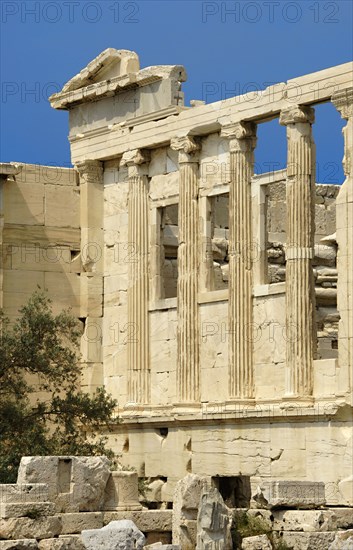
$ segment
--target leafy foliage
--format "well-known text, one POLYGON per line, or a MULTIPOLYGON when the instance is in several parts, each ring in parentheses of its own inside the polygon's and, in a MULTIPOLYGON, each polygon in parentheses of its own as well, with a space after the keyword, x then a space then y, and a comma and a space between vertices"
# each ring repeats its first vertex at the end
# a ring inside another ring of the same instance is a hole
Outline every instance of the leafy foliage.
POLYGON ((0 349, 0 483, 12 483, 16 481, 17 471, 21 456, 40 455, 66 455, 105 454, 112 458, 113 454, 106 446, 106 439, 98 436, 100 431, 109 429, 114 421, 112 415, 117 402, 102 388, 98 388, 92 396, 80 390, 81 368, 79 362, 78 346, 81 333, 77 320, 66 310, 57 315, 53 314, 50 300, 44 292, 36 291, 26 305, 20 309, 20 316, 11 328, 7 317, 0 313, 1 328, 0 349))

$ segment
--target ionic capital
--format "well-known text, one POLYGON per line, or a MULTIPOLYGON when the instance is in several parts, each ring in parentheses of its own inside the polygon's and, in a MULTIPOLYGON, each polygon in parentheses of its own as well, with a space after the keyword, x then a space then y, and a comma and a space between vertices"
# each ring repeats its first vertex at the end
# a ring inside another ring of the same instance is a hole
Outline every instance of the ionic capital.
POLYGON ((180 137, 175 137, 171 139, 170 147, 174 150, 179 151, 179 163, 188 162, 198 162, 198 152, 201 146, 190 136, 184 136, 180 137))
POLYGON ((247 149, 253 150, 256 145, 256 130, 257 128, 255 123, 251 122, 240 121, 236 123, 224 124, 221 129, 220 136, 229 140, 229 147, 230 151, 246 150, 247 149))
POLYGON ((128 166, 128 174, 129 178, 147 175, 148 171, 148 163, 150 159, 150 153, 146 150, 137 149, 131 150, 125 152, 122 157, 120 163, 121 166, 128 166))
POLYGON ((103 166, 102 162, 95 160, 84 160, 78 162, 75 166, 79 174, 82 183, 101 183, 103 180, 103 166))
POLYGON ((239 140, 256 137, 256 124, 252 122, 247 122, 239 121, 241 122, 226 124, 222 126, 220 135, 222 138, 233 139, 237 139, 239 140))
POLYGON ((295 105, 287 109, 282 110, 280 114, 279 123, 284 126, 291 124, 300 123, 308 123, 313 124, 315 119, 315 112, 313 108, 308 106, 295 105))
POLYGON ((332 102, 341 115, 341 117, 347 120, 353 116, 353 86, 344 90, 334 93, 331 99, 332 102))

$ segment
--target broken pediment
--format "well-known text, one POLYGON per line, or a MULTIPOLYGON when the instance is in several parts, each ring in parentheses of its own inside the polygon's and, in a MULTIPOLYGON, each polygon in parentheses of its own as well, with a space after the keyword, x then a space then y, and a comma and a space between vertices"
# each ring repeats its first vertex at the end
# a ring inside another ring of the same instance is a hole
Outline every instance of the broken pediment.
POLYGON ((169 80, 174 83, 180 83, 186 81, 186 73, 184 67, 179 65, 153 66, 140 70, 139 57, 135 52, 127 50, 117 50, 113 48, 108 48, 101 53, 76 75, 65 84, 60 92, 52 95, 49 99, 52 107, 58 109, 70 109, 74 106, 81 104, 99 100, 108 97, 114 96, 121 92, 149 85, 152 83, 164 80, 169 80))
POLYGON ((77 74, 66 83, 63 88, 61 93, 75 90, 100 82, 132 73, 136 73, 140 70, 139 57, 135 52, 127 50, 117 50, 113 48, 108 48, 102 52, 77 74))

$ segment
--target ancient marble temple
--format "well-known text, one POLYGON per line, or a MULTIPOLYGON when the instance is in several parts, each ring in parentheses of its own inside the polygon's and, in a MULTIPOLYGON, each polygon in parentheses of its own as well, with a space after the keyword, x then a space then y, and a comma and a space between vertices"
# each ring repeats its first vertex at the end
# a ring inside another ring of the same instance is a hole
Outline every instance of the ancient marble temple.
POLYGON ((3 306, 11 317, 38 284, 48 289, 57 308, 70 305, 83 324, 82 351, 84 389, 90 391, 102 385, 118 400, 119 422, 108 440, 124 464, 135 467, 141 476, 160 480, 160 501, 171 501, 175 483, 188 473, 250 480, 252 485, 271 480, 324 481, 327 504, 353 504, 352 469, 353 263, 353 113, 352 62, 271 86, 262 91, 209 104, 195 100, 185 107, 181 87, 186 78, 184 66, 154 66, 141 69, 136 52, 107 49, 49 99, 53 108, 69 111, 69 132, 73 169, 59 169, 16 163, 2 164, 2 209, 1 240, 4 252, 1 297, 3 306), (346 122, 342 152, 345 180, 341 186, 322 184, 315 177, 315 104, 331 102, 346 122), (275 119, 285 128, 288 153, 286 170, 257 175, 254 171, 258 126, 275 119))

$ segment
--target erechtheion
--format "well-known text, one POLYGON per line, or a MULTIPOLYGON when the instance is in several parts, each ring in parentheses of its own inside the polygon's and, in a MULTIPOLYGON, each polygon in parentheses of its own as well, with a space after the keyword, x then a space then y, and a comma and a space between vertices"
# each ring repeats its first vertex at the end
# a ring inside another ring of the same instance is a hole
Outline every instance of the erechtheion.
POLYGON ((15 163, 1 164, 1 243, 3 250, 1 305, 12 318, 37 285, 47 288, 57 310, 70 305, 85 327, 82 339, 83 386, 88 392, 102 385, 119 401, 119 423, 108 441, 124 463, 158 484, 156 502, 171 503, 176 482, 189 473, 217 478, 254 487, 264 482, 287 480, 325 483, 325 502, 332 506, 353 505, 352 471, 353 261, 353 66, 351 62, 268 87, 262 91, 209 104, 197 100, 185 107, 181 87, 187 76, 183 66, 154 66, 141 69, 136 52, 107 49, 49 99, 53 108, 69 111, 69 138, 74 168, 57 168, 15 163), (340 186, 319 184, 315 177, 315 146, 312 133, 316 103, 331 102, 345 120, 343 162, 346 181, 340 186), (288 155, 287 169, 259 175, 253 174, 257 126, 274 119, 286 128, 288 155))

